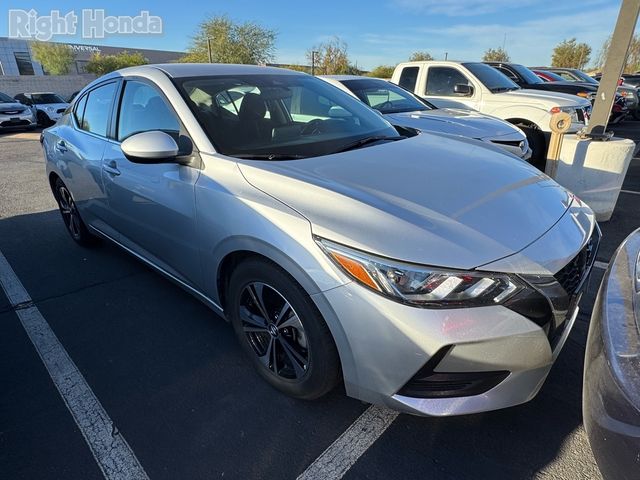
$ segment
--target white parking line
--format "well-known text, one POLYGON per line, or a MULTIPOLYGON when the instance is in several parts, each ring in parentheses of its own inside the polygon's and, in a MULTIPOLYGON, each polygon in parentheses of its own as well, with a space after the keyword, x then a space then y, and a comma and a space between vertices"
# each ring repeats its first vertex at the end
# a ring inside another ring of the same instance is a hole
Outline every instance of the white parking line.
POLYGON ((2 253, 0 251, 0 283, 35 348, 62 398, 81 432, 105 478, 109 480, 148 480, 148 476, 123 436, 118 432, 109 416, 64 348, 38 309, 34 306, 28 293, 2 253))
POLYGON ((628 190, 621 190, 622 193, 632 194, 636 195, 640 195, 640 192, 628 190))
POLYGON ((594 263, 594 267, 599 269, 606 270, 608 267, 608 263, 599 261, 595 261, 594 263))
POLYGON ((375 406, 371 406, 330 446, 301 474, 297 478, 297 480, 339 480, 347 472, 366 451, 384 432, 398 416, 397 412, 388 409, 375 406))

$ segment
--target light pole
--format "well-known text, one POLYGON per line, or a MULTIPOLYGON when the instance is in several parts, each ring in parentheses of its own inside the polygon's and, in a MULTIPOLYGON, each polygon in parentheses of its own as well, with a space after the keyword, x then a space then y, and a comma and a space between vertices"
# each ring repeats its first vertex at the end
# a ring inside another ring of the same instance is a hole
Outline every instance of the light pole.
POLYGON ((211 46, 211 38, 209 37, 207 37, 207 43, 208 55, 209 63, 213 63, 212 51, 211 46))
POLYGON ((318 52, 316 51, 312 51, 311 53, 312 59, 311 72, 312 76, 315 76, 315 64, 316 54, 318 54, 318 52))

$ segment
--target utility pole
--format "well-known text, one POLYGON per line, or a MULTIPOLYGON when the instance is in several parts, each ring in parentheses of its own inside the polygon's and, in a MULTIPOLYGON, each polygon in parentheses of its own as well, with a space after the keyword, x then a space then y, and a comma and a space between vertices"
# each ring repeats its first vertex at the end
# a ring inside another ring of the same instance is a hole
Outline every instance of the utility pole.
POLYGON ((207 41, 208 55, 209 63, 213 63, 213 59, 211 45, 211 38, 209 37, 207 37, 207 41))
POLYGON ((448 52, 445 52, 445 56, 444 60, 446 61, 448 58, 448 52))
POLYGON ((316 54, 319 52, 315 51, 312 51, 311 54, 312 59, 311 72, 312 76, 315 76, 315 72, 316 54))

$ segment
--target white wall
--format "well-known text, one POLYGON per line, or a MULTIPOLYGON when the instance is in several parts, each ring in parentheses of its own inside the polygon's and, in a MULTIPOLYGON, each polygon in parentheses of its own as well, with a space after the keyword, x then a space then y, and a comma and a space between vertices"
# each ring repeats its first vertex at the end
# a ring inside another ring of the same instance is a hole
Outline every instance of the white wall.
POLYGON ((0 76, 0 92, 13 96, 19 93, 38 92, 52 92, 60 94, 65 99, 75 92, 81 89, 96 78, 97 76, 89 74, 81 75, 64 75, 56 76, 52 75, 38 76, 0 76))

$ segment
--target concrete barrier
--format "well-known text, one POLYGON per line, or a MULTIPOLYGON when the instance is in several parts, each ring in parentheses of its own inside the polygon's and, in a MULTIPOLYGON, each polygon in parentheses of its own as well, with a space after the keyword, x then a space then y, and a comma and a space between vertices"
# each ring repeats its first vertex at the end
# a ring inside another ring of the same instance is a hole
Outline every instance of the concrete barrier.
POLYGON ((73 93, 81 89, 96 78, 97 76, 89 74, 84 74, 80 75, 61 75, 57 76, 51 75, 39 76, 33 75, 11 76, 0 76, 0 92, 13 96, 19 93, 32 92, 52 92, 61 95, 65 100, 73 93))
POLYGON ((627 170, 635 148, 635 143, 628 139, 614 138, 609 141, 597 141, 586 139, 580 139, 575 135, 564 135, 555 181, 567 188, 588 204, 595 212, 597 220, 601 222, 608 221, 613 213, 627 170))

